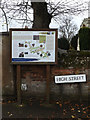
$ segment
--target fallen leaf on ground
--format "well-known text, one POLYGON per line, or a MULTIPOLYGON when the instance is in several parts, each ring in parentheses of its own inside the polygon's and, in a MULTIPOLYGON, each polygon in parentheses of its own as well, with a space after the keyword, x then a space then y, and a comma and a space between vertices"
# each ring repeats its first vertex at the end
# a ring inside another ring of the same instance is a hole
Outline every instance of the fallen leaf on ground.
POLYGON ((59 102, 56 102, 56 104, 59 104, 59 102))
POLYGON ((63 112, 64 115, 68 112, 64 109, 63 112))
POLYGON ((84 110, 87 108, 82 108, 84 110))
POLYGON ((80 112, 80 110, 77 111, 80 112))
POLYGON ((10 114, 9 117, 13 116, 13 114, 10 114))
POLYGON ((84 114, 86 114, 86 111, 83 111, 84 114))
POLYGON ((78 120, 83 120, 80 118, 78 118, 78 120))
POLYGON ((8 103, 11 103, 11 101, 8 101, 8 103))
POLYGON ((21 104, 17 106, 22 107, 24 106, 21 104))
POLYGON ((10 114, 10 112, 7 113, 10 114))
POLYGON ((72 109, 72 111, 76 109, 72 108, 71 111, 72 109))
POLYGON ((65 113, 64 111, 63 115, 67 114, 65 113))
POLYGON ((73 115, 70 117, 75 118, 75 116, 73 115))
POLYGON ((80 105, 76 104, 74 105, 78 107, 80 105))
POLYGON ((62 104, 59 104, 60 107, 62 107, 62 104))
POLYGON ((66 102, 63 103, 65 104, 69 104, 71 102, 68 101, 66 102))
POLYGON ((80 105, 83 106, 83 104, 80 105))

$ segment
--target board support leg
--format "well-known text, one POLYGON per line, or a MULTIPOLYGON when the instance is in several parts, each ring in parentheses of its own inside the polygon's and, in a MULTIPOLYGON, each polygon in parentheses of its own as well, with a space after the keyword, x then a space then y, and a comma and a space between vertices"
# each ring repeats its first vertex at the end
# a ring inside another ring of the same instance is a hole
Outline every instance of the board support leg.
POLYGON ((17 85, 16 84, 17 87, 17 101, 20 105, 21 103, 21 66, 19 65, 17 65, 17 83, 16 81, 17 85))
POLYGON ((46 65, 46 100, 48 104, 50 101, 50 65, 46 65))

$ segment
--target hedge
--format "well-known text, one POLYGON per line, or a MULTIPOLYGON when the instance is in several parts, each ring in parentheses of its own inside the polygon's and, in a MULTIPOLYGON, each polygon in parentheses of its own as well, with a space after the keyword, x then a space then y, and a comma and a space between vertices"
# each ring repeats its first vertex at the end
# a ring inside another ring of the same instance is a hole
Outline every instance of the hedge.
POLYGON ((79 32, 79 36, 80 42, 79 40, 80 44, 80 50, 90 50, 90 28, 84 27, 80 29, 79 32))

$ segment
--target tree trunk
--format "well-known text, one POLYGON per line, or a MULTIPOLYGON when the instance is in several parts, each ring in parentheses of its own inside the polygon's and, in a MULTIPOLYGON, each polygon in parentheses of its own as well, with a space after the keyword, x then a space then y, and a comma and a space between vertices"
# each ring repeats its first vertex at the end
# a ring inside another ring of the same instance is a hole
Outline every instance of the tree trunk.
POLYGON ((40 29, 41 28, 49 28, 49 25, 51 21, 52 16, 48 13, 47 7, 47 3, 45 2, 31 2, 33 10, 34 10, 34 14, 32 15, 34 15, 34 19, 32 28, 40 29))
MULTIPOLYGON (((41 29, 48 28, 49 28, 49 25, 51 21, 52 16, 48 13, 47 7, 47 3, 45 2, 31 2, 32 6, 32 7, 34 11, 33 16, 34 14, 34 19, 32 28, 40 29, 41 27, 41 29)), ((46 65, 46 73, 47 71, 46 78, 46 101, 45 106, 48 105, 49 105, 50 100, 49 102, 50 98, 50 66, 48 65, 46 65)))

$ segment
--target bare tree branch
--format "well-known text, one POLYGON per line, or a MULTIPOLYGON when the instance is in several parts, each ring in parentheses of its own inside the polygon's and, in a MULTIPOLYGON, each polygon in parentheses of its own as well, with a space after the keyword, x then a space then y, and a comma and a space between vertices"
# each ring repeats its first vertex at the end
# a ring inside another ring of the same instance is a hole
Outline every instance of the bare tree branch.
POLYGON ((59 30, 61 34, 60 37, 63 37, 66 38, 70 43, 72 38, 77 32, 78 28, 76 24, 74 24, 72 17, 68 16, 64 17, 66 16, 62 17, 62 19, 60 21, 60 25, 59 30))
MULTIPOLYGON (((20 19, 20 22, 24 24, 30 22, 28 23, 32 24, 33 20, 32 21, 33 17, 31 17, 33 13, 32 10, 32 6, 31 2, 34 0, 28 0, 27 2, 24 0, 12 0, 14 1, 8 0, 1 0, 0 3, 0 8, 2 9, 3 13, 2 17, 5 17, 5 20, 7 16, 7 18, 6 22, 7 20, 10 24, 10 21, 15 20, 17 20, 19 22, 20 19)), ((65 14, 76 15, 81 14, 83 12, 88 10, 88 6, 87 8, 88 3, 86 2, 82 2, 84 1, 79 0, 79 2, 76 0, 60 0, 60 1, 56 3, 52 2, 49 0, 48 1, 47 3, 48 13, 52 19, 53 18, 56 22, 57 21, 60 19, 61 15, 67 15, 65 14)))

